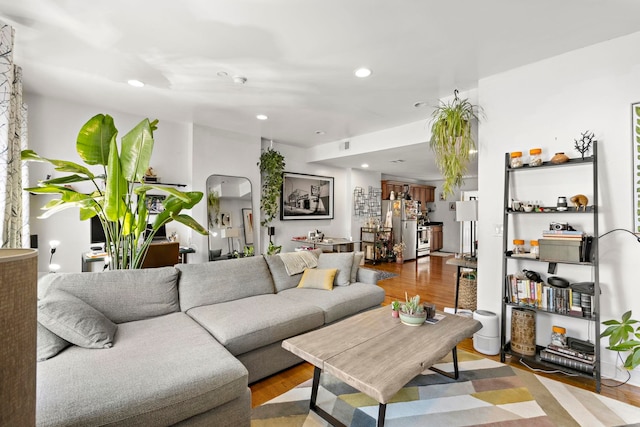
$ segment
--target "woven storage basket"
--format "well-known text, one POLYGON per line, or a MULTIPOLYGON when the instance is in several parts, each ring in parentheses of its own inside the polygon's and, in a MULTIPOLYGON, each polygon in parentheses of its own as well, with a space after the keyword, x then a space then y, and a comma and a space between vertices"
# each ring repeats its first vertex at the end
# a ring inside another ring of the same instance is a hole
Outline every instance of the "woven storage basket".
POLYGON ((463 309, 468 309, 474 312, 477 308, 477 281, 475 272, 462 272, 460 275, 459 289, 458 308, 463 309))

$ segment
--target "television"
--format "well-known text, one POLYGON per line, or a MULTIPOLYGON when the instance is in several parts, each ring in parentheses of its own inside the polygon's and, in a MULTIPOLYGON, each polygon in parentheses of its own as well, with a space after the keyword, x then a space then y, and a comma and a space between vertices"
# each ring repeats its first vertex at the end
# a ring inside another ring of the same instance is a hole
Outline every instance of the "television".
POLYGON ((90 232, 91 243, 105 243, 106 239, 102 225, 100 220, 98 216, 94 216, 90 218, 91 229, 90 232))

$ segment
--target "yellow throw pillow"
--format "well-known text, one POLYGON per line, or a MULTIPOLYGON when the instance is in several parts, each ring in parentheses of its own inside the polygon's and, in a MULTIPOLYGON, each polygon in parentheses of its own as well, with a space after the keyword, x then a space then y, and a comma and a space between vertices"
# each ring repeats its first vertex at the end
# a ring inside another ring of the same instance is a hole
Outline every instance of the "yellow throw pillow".
POLYGON ((297 287, 300 288, 320 289, 327 290, 332 290, 333 286, 334 278, 337 272, 337 269, 311 269, 307 268, 304 272, 300 281, 297 287))

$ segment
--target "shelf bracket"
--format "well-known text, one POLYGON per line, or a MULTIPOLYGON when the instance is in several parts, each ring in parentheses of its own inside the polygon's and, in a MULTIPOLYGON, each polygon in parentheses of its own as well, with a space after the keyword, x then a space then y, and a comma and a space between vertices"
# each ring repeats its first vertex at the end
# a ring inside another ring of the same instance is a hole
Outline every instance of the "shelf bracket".
POLYGON ((555 262, 550 262, 548 266, 547 273, 550 274, 556 274, 557 268, 557 263, 555 262))

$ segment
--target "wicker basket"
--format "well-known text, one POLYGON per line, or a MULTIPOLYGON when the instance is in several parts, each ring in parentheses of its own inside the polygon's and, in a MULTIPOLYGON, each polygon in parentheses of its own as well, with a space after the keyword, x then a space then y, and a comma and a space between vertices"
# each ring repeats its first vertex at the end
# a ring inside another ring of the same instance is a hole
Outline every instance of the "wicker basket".
POLYGON ((475 272, 463 272, 460 274, 459 289, 458 308, 463 309, 467 309, 473 311, 477 310, 477 280, 475 272))

